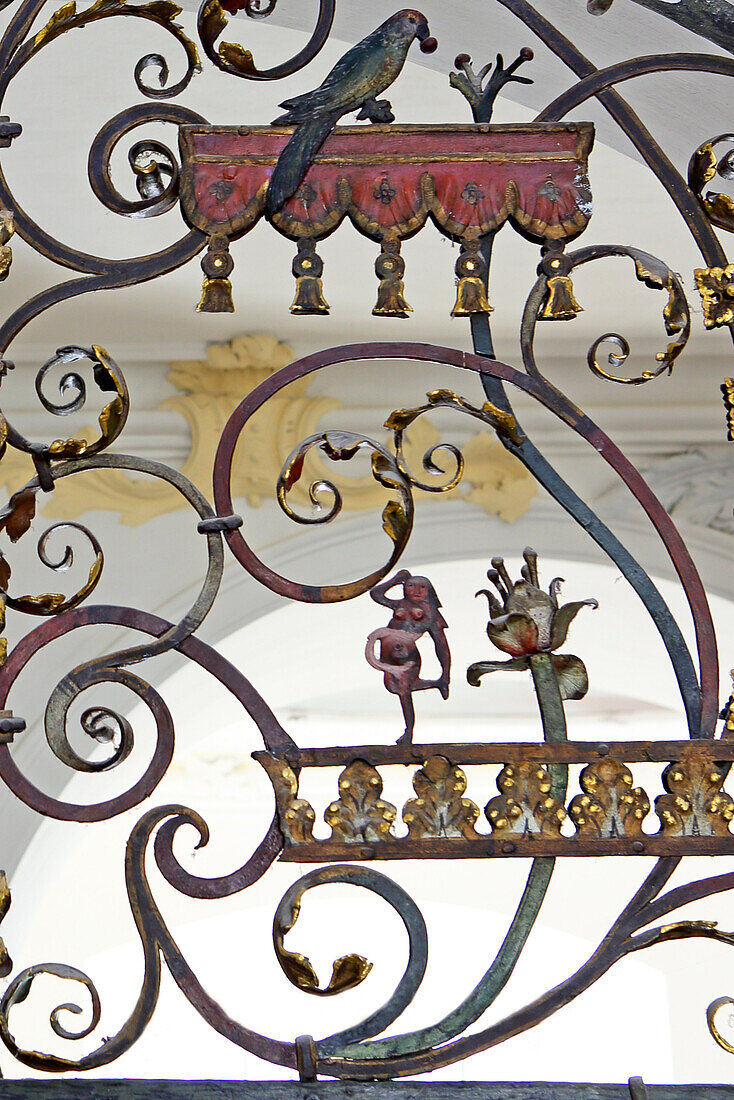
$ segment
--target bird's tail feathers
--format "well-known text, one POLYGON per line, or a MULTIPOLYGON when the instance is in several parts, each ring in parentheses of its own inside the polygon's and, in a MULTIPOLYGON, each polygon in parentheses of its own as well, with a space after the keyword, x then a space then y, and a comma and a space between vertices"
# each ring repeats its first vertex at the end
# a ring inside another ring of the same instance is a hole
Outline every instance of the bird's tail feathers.
POLYGON ((340 115, 339 113, 328 113, 301 123, 281 152, 272 174, 267 193, 266 207, 269 214, 276 213, 290 197, 294 194, 306 173, 314 156, 333 128, 340 115))

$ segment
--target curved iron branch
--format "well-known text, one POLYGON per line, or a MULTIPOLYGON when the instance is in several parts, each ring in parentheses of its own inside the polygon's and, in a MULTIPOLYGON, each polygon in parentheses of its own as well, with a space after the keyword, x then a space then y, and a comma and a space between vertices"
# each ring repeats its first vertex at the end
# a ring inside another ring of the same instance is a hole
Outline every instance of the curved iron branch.
POLYGON ((640 56, 599 69, 584 77, 546 106, 535 118, 535 122, 559 121, 571 110, 603 91, 625 81, 653 73, 680 71, 690 71, 729 76, 734 76, 734 60, 720 56, 691 53, 673 53, 640 56))
MULTIPOLYGON (((232 514, 230 475, 235 445, 244 425, 253 413, 272 396, 291 382, 334 364, 382 358, 435 362, 461 367, 477 373, 481 378, 509 382, 536 399, 592 445, 617 473, 642 506, 661 538, 680 578, 694 619, 701 658, 704 711, 701 719, 701 700, 695 674, 685 665, 686 649, 676 652, 676 669, 689 721, 697 736, 712 736, 718 712, 718 668, 715 639, 710 614, 701 581, 684 543, 667 513, 636 470, 601 431, 573 405, 550 387, 499 361, 436 345, 404 343, 365 343, 334 348, 312 354, 287 366, 257 387, 240 403, 225 427, 218 447, 214 473, 214 495, 218 515, 232 514)), ((294 584, 280 577, 273 581, 270 570, 259 561, 238 531, 230 531, 225 536, 234 555, 246 569, 268 586, 275 583, 291 597, 309 602, 322 599, 321 590, 294 584)), ((592 528, 597 517, 576 497, 573 508, 582 512, 592 528)), ((520 457, 527 443, 515 444, 508 440, 507 446, 520 457)), ((627 554, 627 561, 639 575, 639 567, 627 554)), ((546 480, 553 480, 549 472, 550 468, 545 470, 546 480)))
MULTIPOLYGON (((685 221, 708 266, 725 266, 726 256, 719 240, 682 176, 634 112, 614 88, 610 87, 597 91, 596 96, 638 151, 644 161, 666 189, 685 221)), ((502 5, 518 18, 534 33, 581 79, 595 76, 598 70, 576 47, 526 0, 498 0, 502 5)))
MULTIPOLYGON (((205 54, 212 63, 223 72, 243 78, 257 80, 277 80, 296 73, 317 56, 328 38, 335 14, 336 0, 319 0, 319 12, 315 29, 307 44, 292 57, 284 62, 266 69, 258 69, 251 52, 237 43, 225 42, 215 45, 228 23, 224 8, 233 13, 243 6, 238 0, 222 3, 218 0, 203 0, 199 10, 197 21, 199 37, 205 54)), ((251 1, 245 5, 246 14, 254 18, 266 18, 275 8, 276 0, 271 0, 264 11, 255 11, 251 1)))

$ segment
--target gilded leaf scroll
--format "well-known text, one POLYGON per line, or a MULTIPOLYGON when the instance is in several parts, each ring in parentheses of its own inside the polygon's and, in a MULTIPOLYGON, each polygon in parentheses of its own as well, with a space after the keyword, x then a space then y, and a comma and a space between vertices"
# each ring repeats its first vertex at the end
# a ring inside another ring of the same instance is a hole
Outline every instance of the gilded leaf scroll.
POLYGON ((725 776, 724 770, 717 764, 705 758, 692 756, 671 764, 663 772, 663 784, 667 793, 658 797, 655 801, 656 812, 660 818, 662 831, 670 836, 726 836, 729 832, 729 826, 734 816, 734 800, 722 789, 725 776))
POLYGON ((452 765, 444 756, 431 757, 413 776, 413 786, 417 797, 406 802, 402 812, 403 821, 408 825, 408 835, 412 838, 447 837, 459 837, 473 838, 479 836, 474 826, 479 814, 479 809, 475 803, 463 796, 467 786, 467 779, 463 770, 452 765))
POLYGON ((263 752, 255 755, 266 769, 273 784, 281 829, 287 843, 300 843, 313 840, 313 829, 315 821, 315 812, 308 801, 298 797, 298 777, 289 764, 267 753, 263 752))
POLYGON ((354 841, 374 841, 389 838, 392 834, 392 827, 397 814, 396 807, 380 798, 384 786, 378 770, 363 760, 355 760, 345 768, 339 778, 339 798, 330 804, 323 816, 332 830, 331 840, 354 841))
POLYGON ((607 759, 588 766, 581 771, 580 784, 583 793, 574 797, 569 806, 569 813, 579 836, 607 837, 624 836, 639 836, 642 830, 642 823, 650 809, 650 803, 644 789, 633 786, 632 772, 623 764, 613 759, 607 759))
MULTIPOLYGON (((596 841, 605 844, 618 841, 613 850, 621 855, 649 853, 653 839, 664 845, 669 838, 732 838, 731 823, 734 819, 734 801, 724 789, 725 767, 711 760, 709 747, 704 751, 691 748, 664 769, 661 777, 665 792, 653 800, 660 830, 643 823, 650 820, 651 799, 643 788, 635 785, 632 771, 625 763, 611 756, 594 760, 581 769, 578 779, 579 790, 566 805, 553 796, 549 762, 519 758, 506 763, 495 777, 499 794, 488 800, 484 810, 491 832, 481 831, 479 805, 467 795, 467 773, 443 754, 433 753, 412 774, 415 796, 404 803, 401 816, 407 830, 396 834, 397 808, 383 797, 383 777, 378 769, 363 758, 350 761, 338 777, 338 797, 328 804, 323 817, 332 830, 329 839, 321 840, 312 835, 317 814, 310 802, 299 796, 298 770, 285 760, 265 751, 253 754, 265 768, 274 786, 280 826, 286 847, 307 845, 307 850, 337 845, 439 841, 448 844, 447 852, 467 841, 474 845, 491 837, 512 842, 500 850, 505 854, 515 852, 515 840, 559 842, 559 854, 591 854, 596 841), (562 832, 562 826, 568 817, 574 829, 562 832)), ((492 854, 496 849, 485 847, 481 854, 492 854)))
MULTIPOLYGON (((7 881, 6 875, 4 871, 0 871, 0 923, 5 917, 10 907, 11 901, 11 896, 7 881)), ((4 940, 0 937, 0 977, 6 977, 11 973, 13 964, 6 947, 4 940)))
POLYGON ((557 835, 566 816, 563 804, 551 795, 551 778, 547 767, 533 762, 521 761, 515 764, 506 765, 499 774, 497 781, 498 789, 503 793, 487 802, 485 812, 494 833, 502 834, 539 835, 557 835))

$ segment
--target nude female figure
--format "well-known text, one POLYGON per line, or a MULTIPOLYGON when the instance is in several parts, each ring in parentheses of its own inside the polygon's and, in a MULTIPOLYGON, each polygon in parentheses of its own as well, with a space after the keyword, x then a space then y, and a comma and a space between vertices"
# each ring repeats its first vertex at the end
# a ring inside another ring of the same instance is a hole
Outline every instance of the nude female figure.
POLYGON ((392 616, 388 626, 374 631, 368 636, 365 654, 368 664, 384 673, 384 683, 388 691, 399 696, 405 722, 405 730, 398 743, 411 743, 415 721, 415 713, 412 692, 436 688, 445 700, 449 693, 451 656, 445 633, 447 624, 440 612, 440 603, 432 583, 425 577, 412 575, 404 569, 371 590, 369 595, 378 603, 391 609, 392 616), (431 637, 442 672, 438 679, 424 679, 420 676, 421 658, 417 642, 426 633, 431 637), (403 594, 398 598, 387 596, 388 590, 402 584, 403 594), (380 641, 380 657, 375 656, 375 644, 380 641))

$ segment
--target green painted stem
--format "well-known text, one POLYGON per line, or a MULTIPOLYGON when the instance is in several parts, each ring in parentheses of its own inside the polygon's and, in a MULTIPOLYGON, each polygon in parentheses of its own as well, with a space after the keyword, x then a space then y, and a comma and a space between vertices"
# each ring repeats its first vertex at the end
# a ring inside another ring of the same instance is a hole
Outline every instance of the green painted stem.
MULTIPOLYGON (((417 1031, 380 1040, 347 1046, 335 1053, 344 1057, 363 1058, 380 1058, 411 1053, 441 1044, 463 1032, 490 1007, 509 980, 541 908, 553 872, 555 861, 554 857, 537 857, 533 861, 523 893, 507 934, 489 968, 469 996, 453 1011, 433 1026, 417 1031)), ((546 742, 566 741, 566 722, 560 690, 550 654, 533 654, 529 659, 546 742)), ((565 765, 551 765, 552 796, 564 803, 569 771, 565 765)))
MULTIPOLYGON (((563 703, 551 654, 545 653, 537 653, 529 656, 529 663, 540 711, 545 741, 553 743, 561 742, 567 739, 566 723, 563 703)), ((552 781, 551 792, 554 798, 564 802, 568 783, 568 768, 564 765, 551 765, 549 769, 552 781)))

